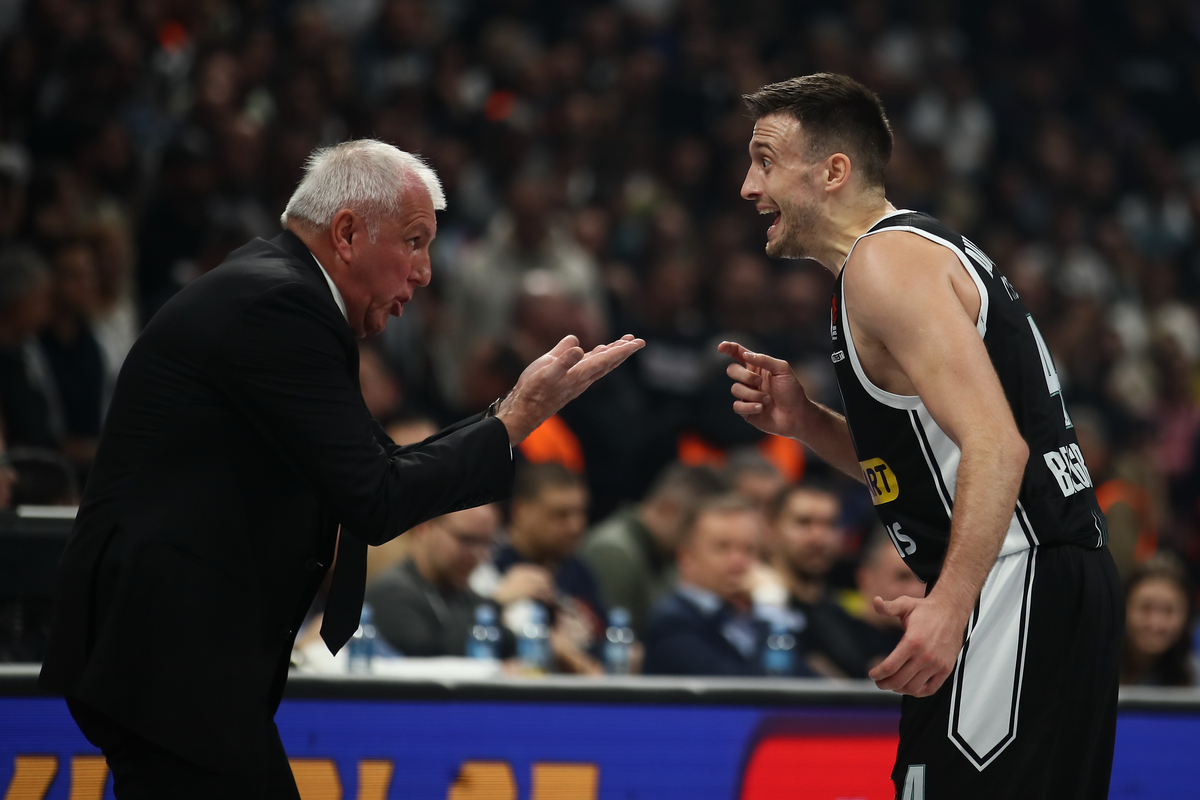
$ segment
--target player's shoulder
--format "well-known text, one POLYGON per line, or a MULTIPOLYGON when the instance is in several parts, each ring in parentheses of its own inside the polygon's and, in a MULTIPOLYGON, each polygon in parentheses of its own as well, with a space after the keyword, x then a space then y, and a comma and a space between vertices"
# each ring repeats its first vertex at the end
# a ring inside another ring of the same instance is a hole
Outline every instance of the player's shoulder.
POLYGON ((871 233, 858 240, 844 266, 844 281, 848 287, 863 288, 874 285, 883 291, 913 281, 925 281, 942 271, 957 267, 958 262, 954 253, 942 244, 909 230, 888 228, 871 233))

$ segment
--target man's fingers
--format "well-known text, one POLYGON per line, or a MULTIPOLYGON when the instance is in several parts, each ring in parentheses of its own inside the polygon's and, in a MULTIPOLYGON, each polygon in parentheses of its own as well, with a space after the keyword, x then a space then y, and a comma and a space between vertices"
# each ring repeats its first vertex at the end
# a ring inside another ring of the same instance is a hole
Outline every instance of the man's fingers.
POLYGON ((903 618, 916 606, 916 599, 911 597, 903 596, 897 598, 891 601, 885 601, 881 598, 877 596, 873 601, 875 611, 880 614, 893 617, 903 618))
POLYGON ((572 379, 587 383, 593 382, 617 367, 634 353, 641 349, 645 345, 642 340, 635 339, 631 340, 620 340, 611 344, 604 352, 592 352, 582 362, 575 365, 571 373, 572 379))
POLYGON ((896 674, 904 665, 908 661, 911 654, 912 644, 903 638, 893 651, 869 673, 869 677, 877 682, 888 678, 896 674))
POLYGON ((762 377, 757 373, 750 370, 738 363, 733 363, 728 366, 726 370, 728 377, 738 382, 754 388, 761 388, 762 382, 762 377))
POLYGON ((744 417, 753 416, 762 413, 765 407, 760 403, 753 403, 741 401, 735 401, 733 405, 734 412, 744 417))
POLYGON ((744 347, 737 343, 728 341, 723 341, 718 346, 718 351, 740 362, 744 362, 743 353, 746 352, 744 347))
POLYGON ((565 372, 568 372, 583 360, 585 356, 583 350, 578 347, 572 347, 567 349, 557 357, 556 365, 565 372))
POLYGON ((566 352, 573 348, 578 347, 579 342, 577 337, 573 335, 566 335, 549 353, 557 358, 561 357, 566 352))
POLYGON ((759 403, 765 406, 771 401, 769 395, 739 383, 735 383, 730 388, 733 395, 740 400, 752 403, 759 403))
POLYGON ((764 354, 751 352, 742 348, 742 359, 747 366, 763 368, 774 374, 780 375, 789 373, 791 368, 788 362, 764 354))

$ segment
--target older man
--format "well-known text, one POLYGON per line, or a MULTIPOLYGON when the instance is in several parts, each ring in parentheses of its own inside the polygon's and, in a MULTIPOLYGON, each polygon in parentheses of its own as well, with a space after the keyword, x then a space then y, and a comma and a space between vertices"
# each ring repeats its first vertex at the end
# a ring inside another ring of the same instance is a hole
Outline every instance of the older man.
POLYGON ((51 638, 42 673, 43 686, 62 692, 85 734, 106 753, 118 797, 298 797, 272 717, 282 694, 294 634, 337 552, 337 561, 321 632, 332 651, 341 647, 356 628, 362 601, 367 545, 383 543, 428 518, 500 499, 511 490, 511 445, 641 346, 631 336, 585 355, 571 336, 528 367, 510 395, 490 413, 462 422, 412 447, 397 447, 370 416, 358 389, 358 338, 379 332, 430 279, 429 247, 444 200, 437 176, 417 158, 380 142, 352 141, 313 154, 281 220, 287 230, 271 241, 254 240, 175 296, 151 321, 129 354, 118 381, 93 471, 61 566, 51 638))
MULTIPOLYGON (((765 675, 762 656, 767 634, 767 624, 753 616, 746 586, 750 569, 757 559, 762 529, 761 513, 751 501, 736 495, 722 495, 702 501, 687 524, 677 552, 679 581, 676 591, 662 599, 651 612, 646 641, 645 673, 652 674, 731 675, 765 675)), ((802 641, 797 642, 795 675, 811 677, 802 641)))

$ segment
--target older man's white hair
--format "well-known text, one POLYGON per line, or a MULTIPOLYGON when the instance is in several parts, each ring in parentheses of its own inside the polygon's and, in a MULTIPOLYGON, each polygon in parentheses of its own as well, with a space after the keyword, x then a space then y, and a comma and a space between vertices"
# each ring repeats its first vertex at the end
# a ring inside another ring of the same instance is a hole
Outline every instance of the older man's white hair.
POLYGON ((445 195, 436 173, 420 157, 375 139, 360 139, 315 150, 306 161, 304 177, 291 197, 279 221, 286 228, 291 220, 318 230, 328 228, 339 211, 349 207, 365 220, 369 240, 374 243, 383 221, 400 215, 403 210, 401 199, 407 189, 415 185, 422 186, 428 193, 436 211, 446 208, 445 195))

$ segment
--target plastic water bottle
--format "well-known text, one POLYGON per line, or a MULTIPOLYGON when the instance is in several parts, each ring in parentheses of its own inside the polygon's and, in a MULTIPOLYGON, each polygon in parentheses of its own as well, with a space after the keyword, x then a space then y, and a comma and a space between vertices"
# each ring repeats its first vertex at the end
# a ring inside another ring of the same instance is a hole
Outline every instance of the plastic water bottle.
POLYGON ((634 639, 634 634, 630 626, 630 614, 625 608, 615 607, 609 611, 608 620, 609 624, 606 631, 606 641, 604 647, 604 660, 607 674, 619 675, 630 674, 630 652, 634 639))
POLYGON ((766 673, 773 676, 791 676, 795 673, 796 656, 795 652, 796 642, 795 637, 784 621, 772 621, 763 656, 763 663, 766 673))
POLYGON ((347 670, 351 673, 367 674, 371 672, 373 659, 376 653, 377 632, 373 622, 373 610, 370 604, 364 603, 361 610, 360 624, 347 645, 348 663, 347 670))
POLYGON ((499 657, 500 632, 496 622, 496 611, 494 607, 488 604, 481 604, 475 607, 475 623, 468 635, 465 652, 468 658, 493 660, 499 657))
POLYGON ((550 665, 550 647, 546 608, 540 603, 534 602, 530 604, 528 618, 518 633, 517 642, 517 656, 528 670, 543 673, 548 672, 550 665))

